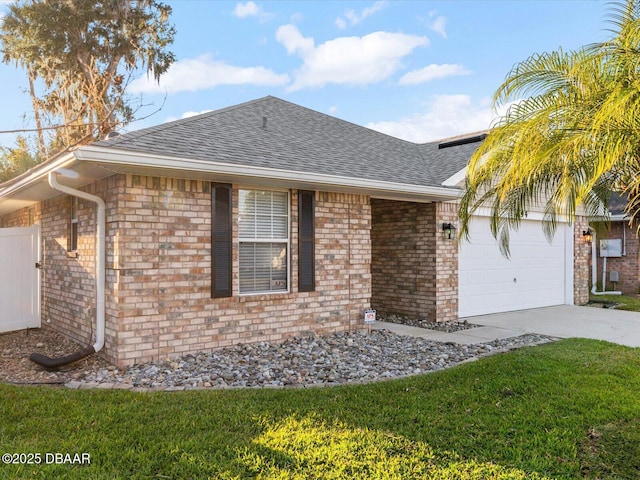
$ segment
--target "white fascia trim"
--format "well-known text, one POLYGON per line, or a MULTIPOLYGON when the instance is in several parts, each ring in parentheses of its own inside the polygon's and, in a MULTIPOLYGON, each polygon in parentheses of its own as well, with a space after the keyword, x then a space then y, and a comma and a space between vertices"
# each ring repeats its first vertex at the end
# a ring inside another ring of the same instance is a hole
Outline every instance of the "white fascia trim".
POLYGON ((442 182, 441 186, 442 185, 446 187, 455 187, 459 185, 466 177, 468 167, 464 167, 464 168, 454 174, 442 182))
POLYGON ((609 220, 612 221, 628 221, 629 219, 629 217, 627 215, 623 214, 617 214, 615 215, 610 215, 609 220))
MULTIPOLYGON (((544 221, 544 213, 536 211, 529 211, 526 217, 521 218, 521 221, 544 221)), ((487 217, 492 216, 492 209, 488 207, 481 207, 476 210, 473 214, 473 216, 483 217, 487 217)), ((570 223, 568 219, 561 215, 558 219, 558 223, 570 223)))
POLYGON ((75 161, 74 153, 70 152, 52 163, 44 164, 39 167, 34 168, 32 172, 13 184, 1 190, 0 191, 0 199, 7 197, 14 193, 19 191, 40 180, 47 178, 49 173, 55 171, 60 168, 65 168, 75 161))
POLYGON ((382 192, 394 192, 424 196, 436 196, 445 199, 457 199, 461 194, 461 190, 442 187, 434 187, 388 182, 350 177, 275 169, 192 159, 166 156, 127 151, 119 151, 105 147, 85 146, 74 152, 76 158, 83 161, 116 165, 133 166, 160 168, 178 171, 202 172, 214 174, 253 178, 267 178, 277 180, 285 180, 331 186, 338 186, 382 192))

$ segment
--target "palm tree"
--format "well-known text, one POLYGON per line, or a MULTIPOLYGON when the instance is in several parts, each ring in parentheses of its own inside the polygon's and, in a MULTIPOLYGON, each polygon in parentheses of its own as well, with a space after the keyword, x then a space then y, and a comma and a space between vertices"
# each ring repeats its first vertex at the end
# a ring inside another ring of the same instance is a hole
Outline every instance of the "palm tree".
POLYGON ((607 211, 607 200, 612 190, 629 195, 626 214, 633 220, 640 216, 640 0, 629 0, 613 7, 613 36, 610 41, 567 52, 562 50, 533 55, 513 68, 494 96, 494 107, 511 105, 470 160, 464 192, 459 209, 462 237, 468 237, 471 218, 478 208, 490 207, 492 232, 499 241, 504 254, 509 255, 509 231, 517 227, 530 208, 542 208, 544 212, 544 228, 548 237, 553 236, 557 222, 562 219, 574 220, 581 205, 589 218, 603 218, 607 211))

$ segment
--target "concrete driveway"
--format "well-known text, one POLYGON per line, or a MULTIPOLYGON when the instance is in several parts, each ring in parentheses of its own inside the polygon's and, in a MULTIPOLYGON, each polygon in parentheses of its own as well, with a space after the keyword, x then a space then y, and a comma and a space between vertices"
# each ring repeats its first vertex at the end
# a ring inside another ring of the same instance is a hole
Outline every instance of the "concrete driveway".
POLYGON ((590 307, 564 305, 503 313, 463 318, 471 324, 481 325, 479 327, 454 333, 447 333, 395 324, 379 322, 373 325, 378 329, 384 328, 402 335, 410 335, 444 342, 448 341, 460 344, 472 344, 488 342, 498 339, 513 337, 528 333, 534 333, 563 338, 578 337, 603 340, 633 347, 640 347, 640 313, 590 307))
POLYGON ((500 335, 494 338, 507 338, 502 335, 514 336, 512 334, 535 333, 564 338, 577 337, 604 340, 623 345, 634 347, 640 347, 640 313, 592 307, 562 305, 528 310, 472 317, 465 319, 470 323, 482 325, 483 327, 461 332, 473 335, 476 330, 481 335, 500 335))

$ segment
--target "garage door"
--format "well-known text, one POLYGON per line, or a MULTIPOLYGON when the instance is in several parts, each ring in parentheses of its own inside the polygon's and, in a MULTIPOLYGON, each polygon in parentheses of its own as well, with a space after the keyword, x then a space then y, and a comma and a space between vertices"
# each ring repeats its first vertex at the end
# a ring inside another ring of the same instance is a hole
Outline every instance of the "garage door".
POLYGON ((39 226, 25 228, 0 228, 0 332, 5 332, 27 328, 36 328, 40 326, 39 270, 35 267, 39 259, 39 226))
POLYGON ((463 317, 572 303, 573 254, 571 228, 565 224, 560 224, 551 245, 546 238, 540 222, 529 220, 522 222, 518 231, 510 233, 510 244, 511 258, 507 259, 500 253, 497 242, 490 232, 489 219, 485 217, 475 217, 470 226, 471 242, 461 242, 459 249, 459 316, 463 317))

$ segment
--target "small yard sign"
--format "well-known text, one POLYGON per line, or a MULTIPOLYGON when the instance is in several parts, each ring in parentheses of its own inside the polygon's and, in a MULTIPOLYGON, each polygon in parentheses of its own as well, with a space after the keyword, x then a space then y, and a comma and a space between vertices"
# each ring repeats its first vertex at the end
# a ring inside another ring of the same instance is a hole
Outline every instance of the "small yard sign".
POLYGON ((376 322, 376 310, 366 310, 364 316, 364 320, 365 324, 372 324, 376 322))

